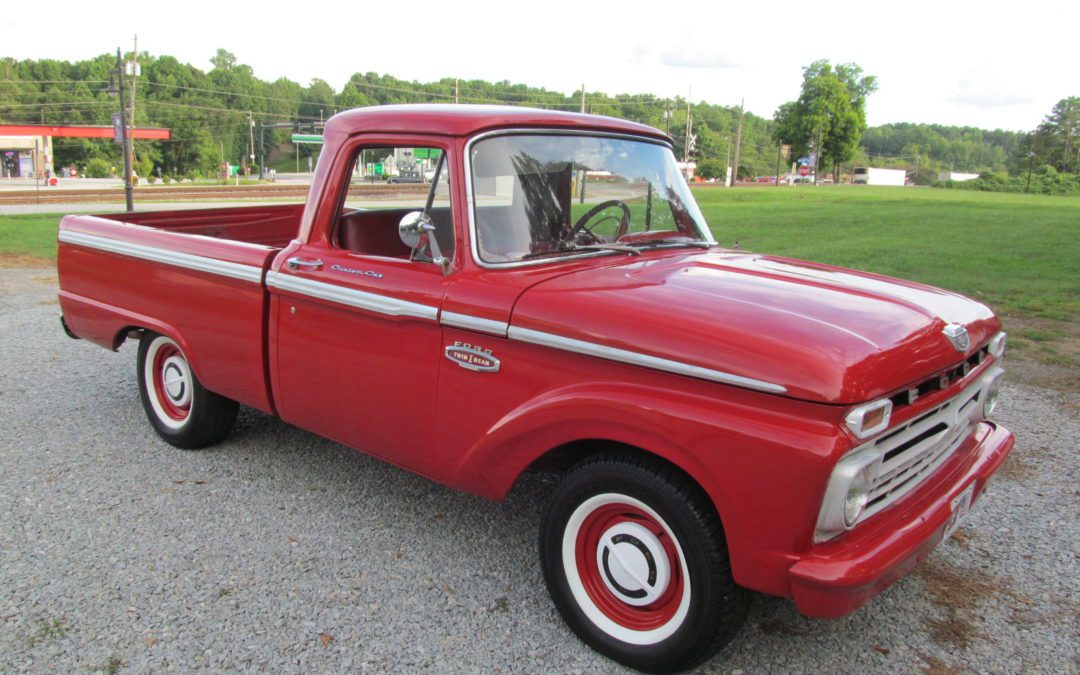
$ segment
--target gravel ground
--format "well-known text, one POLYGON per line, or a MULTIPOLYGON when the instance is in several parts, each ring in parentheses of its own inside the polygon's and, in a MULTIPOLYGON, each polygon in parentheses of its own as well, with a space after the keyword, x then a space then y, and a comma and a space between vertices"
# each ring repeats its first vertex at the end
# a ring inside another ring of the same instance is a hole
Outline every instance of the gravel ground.
MULTIPOLYGON (((588 650, 564 627, 546 594, 535 552, 536 526, 551 485, 541 477, 526 479, 505 503, 492 503, 454 492, 257 413, 243 411, 238 429, 224 444, 206 451, 182 452, 155 437, 138 403, 132 344, 114 353, 64 337, 56 320, 55 279, 50 269, 3 269, 0 280, 0 671, 259 671, 618 672, 616 665, 588 650)), ((1080 550, 1077 477, 1078 395, 1009 385, 999 417, 1018 434, 1017 449, 959 533, 913 573, 854 615, 834 622, 804 619, 785 600, 757 597, 744 630, 705 670, 710 672, 1019 671, 1074 672, 1080 670, 1080 550)))

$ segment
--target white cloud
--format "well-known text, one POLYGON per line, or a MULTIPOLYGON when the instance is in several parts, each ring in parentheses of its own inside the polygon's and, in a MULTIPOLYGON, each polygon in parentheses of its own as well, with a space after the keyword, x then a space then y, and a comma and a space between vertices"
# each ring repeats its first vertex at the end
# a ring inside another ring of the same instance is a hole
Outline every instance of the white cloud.
POLYGON ((945 97, 947 101, 955 104, 985 109, 1026 105, 1035 102, 1036 97, 1020 88, 1023 78, 1012 77, 995 69, 980 68, 969 72, 968 76, 958 82, 950 96, 945 97))
POLYGON ((703 48, 687 46, 682 46, 666 50, 659 53, 658 60, 663 65, 678 68, 698 68, 702 69, 733 68, 741 67, 739 63, 722 53, 703 48))
POLYGON ((629 63, 640 65, 656 65, 674 68, 709 69, 738 68, 742 65, 730 57, 726 53, 699 46, 684 44, 658 50, 644 44, 638 44, 630 49, 629 63))

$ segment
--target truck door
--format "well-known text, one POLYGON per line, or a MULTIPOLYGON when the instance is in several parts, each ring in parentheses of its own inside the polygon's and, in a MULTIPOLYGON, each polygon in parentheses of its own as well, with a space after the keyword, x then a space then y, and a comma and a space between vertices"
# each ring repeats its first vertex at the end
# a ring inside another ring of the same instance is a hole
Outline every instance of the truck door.
MULTIPOLYGON (((401 142, 366 143, 340 151, 353 153, 336 177, 341 190, 335 211, 322 217, 326 233, 321 234, 318 215, 308 242, 291 251, 267 279, 271 295, 271 349, 277 360, 271 364, 278 413, 288 422, 423 473, 423 457, 434 445, 434 408, 442 337, 438 315, 447 282, 441 266, 433 262, 432 247, 422 245, 413 251, 400 240, 398 226, 404 214, 423 210, 433 219, 442 254, 454 257, 454 236, 450 199, 449 162, 439 160, 448 148, 401 142), (398 182, 402 176, 423 182, 398 182)), ((333 206, 331 190, 322 196, 325 206, 333 206)))

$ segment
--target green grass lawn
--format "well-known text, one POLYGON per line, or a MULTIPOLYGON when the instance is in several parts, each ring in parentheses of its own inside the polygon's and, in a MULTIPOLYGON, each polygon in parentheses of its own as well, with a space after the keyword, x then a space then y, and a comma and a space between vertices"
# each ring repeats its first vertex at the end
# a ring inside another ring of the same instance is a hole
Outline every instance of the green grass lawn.
POLYGON ((25 256, 50 260, 55 260, 57 244, 56 240, 58 223, 64 214, 30 214, 28 215, 0 215, 0 255, 9 256, 25 256))
POLYGON ((836 187, 801 186, 792 188, 698 189, 694 193, 717 240, 729 247, 737 241, 740 248, 839 265, 927 283, 977 297, 1002 312, 1056 320, 1075 320, 1080 307, 1080 198, 989 193, 912 188, 836 187))

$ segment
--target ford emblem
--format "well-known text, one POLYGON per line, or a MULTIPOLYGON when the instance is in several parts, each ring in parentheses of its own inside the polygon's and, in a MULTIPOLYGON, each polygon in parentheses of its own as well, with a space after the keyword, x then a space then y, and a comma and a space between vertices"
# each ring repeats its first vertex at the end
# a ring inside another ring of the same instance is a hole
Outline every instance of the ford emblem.
POLYGON ((965 327, 959 324, 954 323, 946 326, 943 332, 953 346, 957 351, 964 352, 970 347, 970 337, 965 327))

